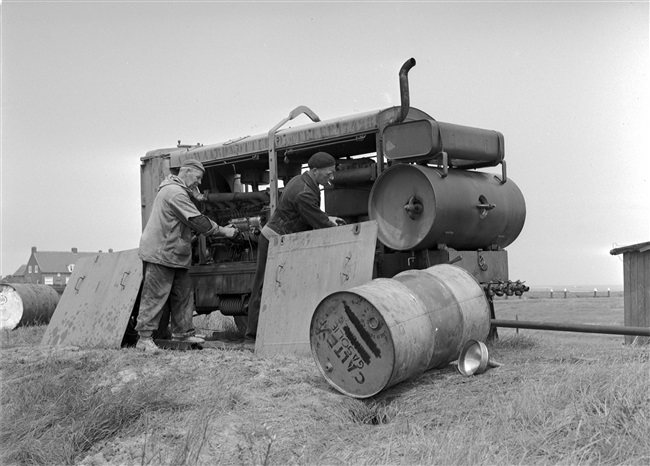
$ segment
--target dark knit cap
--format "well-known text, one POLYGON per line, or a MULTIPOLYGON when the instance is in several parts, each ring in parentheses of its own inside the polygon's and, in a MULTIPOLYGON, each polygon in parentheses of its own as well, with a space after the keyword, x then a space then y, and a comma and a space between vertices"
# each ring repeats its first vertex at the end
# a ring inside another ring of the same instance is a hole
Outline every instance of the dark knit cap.
POLYGON ((181 167, 188 167, 196 169, 201 171, 201 172, 205 173, 205 170, 202 164, 198 161, 194 159, 188 159, 182 163, 181 167))
POLYGON ((310 169, 317 168, 323 168, 328 167, 335 166, 336 162, 333 156, 325 152, 318 152, 312 155, 308 161, 308 166, 310 169))

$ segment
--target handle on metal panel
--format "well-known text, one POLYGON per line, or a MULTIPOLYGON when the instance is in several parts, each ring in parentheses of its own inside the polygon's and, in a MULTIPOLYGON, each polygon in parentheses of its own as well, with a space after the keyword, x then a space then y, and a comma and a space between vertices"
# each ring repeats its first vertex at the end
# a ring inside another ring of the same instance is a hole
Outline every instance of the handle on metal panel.
POLYGON ((124 273, 121 280, 120 285, 124 290, 125 286, 124 282, 127 277, 131 273, 127 271, 128 272, 124 272, 124 273))
POLYGON ((283 265, 278 265, 277 269, 276 270, 276 275, 275 282, 276 280, 276 285, 278 288, 281 287, 281 283, 279 279, 279 275, 283 268, 283 265))
POLYGON ((82 277, 79 277, 75 285, 74 289, 78 294, 79 290, 79 287, 81 283, 85 278, 85 276, 80 276, 82 277))

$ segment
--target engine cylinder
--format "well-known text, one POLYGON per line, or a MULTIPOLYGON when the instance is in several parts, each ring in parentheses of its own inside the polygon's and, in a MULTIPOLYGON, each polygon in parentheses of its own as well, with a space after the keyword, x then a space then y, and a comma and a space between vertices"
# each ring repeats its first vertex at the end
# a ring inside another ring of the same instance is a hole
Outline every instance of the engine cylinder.
POLYGON ((491 247, 504 248, 513 242, 523 229, 526 211, 524 198, 517 185, 510 178, 504 183, 495 175, 481 172, 450 169, 445 177, 442 169, 419 165, 397 164, 384 171, 375 182, 369 197, 369 218, 378 222, 378 238, 385 245, 395 250, 411 250, 428 249, 440 244, 459 250, 487 249, 491 247))

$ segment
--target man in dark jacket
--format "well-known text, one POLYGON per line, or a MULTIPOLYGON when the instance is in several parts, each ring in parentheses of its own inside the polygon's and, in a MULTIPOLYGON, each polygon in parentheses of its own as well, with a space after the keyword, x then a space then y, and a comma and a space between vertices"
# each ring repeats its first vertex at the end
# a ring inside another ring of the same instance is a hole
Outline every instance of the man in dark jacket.
POLYGON ((309 170, 291 179, 284 188, 279 204, 270 220, 263 228, 258 243, 258 261, 248 309, 248 325, 246 335, 246 342, 255 342, 258 323, 263 283, 267 260, 269 239, 275 236, 335 226, 344 223, 342 219, 335 217, 330 217, 320 209, 320 190, 319 185, 324 185, 333 179, 333 175, 335 171, 335 159, 329 153, 319 152, 310 157, 308 164, 309 170))
POLYGON ((161 184, 154 200, 151 214, 140 238, 139 257, 144 263, 144 280, 136 328, 140 337, 135 348, 148 352, 155 352, 159 350, 153 341, 152 334, 158 327, 165 303, 170 300, 171 312, 172 339, 198 343, 204 340, 194 336, 192 321, 194 306, 189 268, 191 264, 191 242, 192 230, 207 236, 223 236, 232 238, 238 231, 232 226, 221 227, 206 216, 202 215, 190 199, 190 195, 199 185, 205 170, 201 163, 190 158, 183 163, 177 175, 169 175, 161 184))

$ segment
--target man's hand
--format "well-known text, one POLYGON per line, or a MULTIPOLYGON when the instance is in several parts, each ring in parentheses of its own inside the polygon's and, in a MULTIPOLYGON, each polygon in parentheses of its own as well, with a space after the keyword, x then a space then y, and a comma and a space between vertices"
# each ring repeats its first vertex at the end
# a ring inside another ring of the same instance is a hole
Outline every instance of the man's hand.
POLYGON ((334 226, 337 226, 344 225, 347 223, 342 219, 338 217, 330 216, 328 217, 330 221, 331 222, 332 222, 334 226))
POLYGON ((232 226, 223 226, 219 228, 218 233, 219 236, 223 236, 227 238, 234 238, 239 232, 239 231, 236 227, 232 226))
POLYGON ((197 186, 195 189, 191 191, 191 193, 192 197, 198 201, 203 202, 207 201, 208 200, 208 196, 209 190, 205 190, 205 192, 201 193, 198 188, 197 186))

